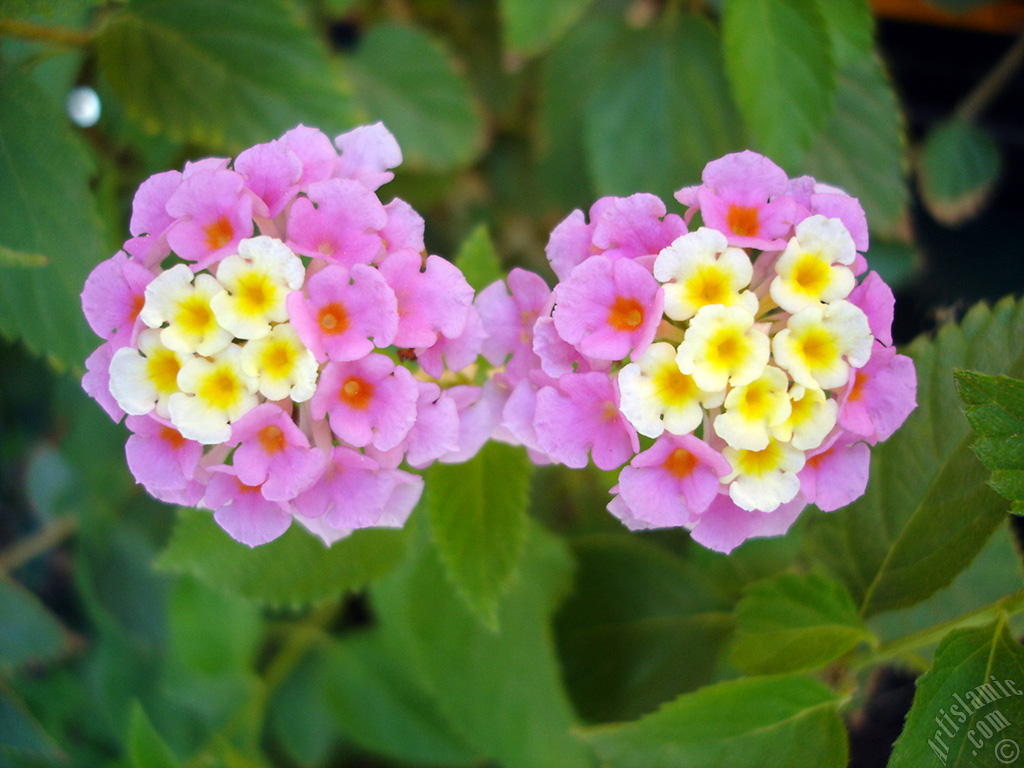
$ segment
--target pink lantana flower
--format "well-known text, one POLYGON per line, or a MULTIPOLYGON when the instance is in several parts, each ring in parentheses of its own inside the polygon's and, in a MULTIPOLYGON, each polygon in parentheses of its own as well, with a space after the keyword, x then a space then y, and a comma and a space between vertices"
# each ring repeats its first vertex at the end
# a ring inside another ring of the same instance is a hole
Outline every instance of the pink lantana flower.
POLYGON ((328 416, 331 429, 338 438, 356 447, 371 445, 385 452, 398 445, 408 433, 416 419, 417 385, 410 372, 384 355, 373 353, 358 361, 328 363, 321 374, 318 387, 311 400, 312 416, 318 419, 328 416))
POLYGON ((398 308, 394 293, 377 270, 362 264, 354 264, 351 269, 338 265, 331 265, 313 275, 307 282, 305 295, 301 290, 290 294, 287 300, 287 308, 292 325, 319 362, 359 360, 376 348, 384 348, 392 343, 398 329, 398 308))
POLYGON ((145 301, 145 288, 154 278, 153 272, 140 263, 128 258, 124 252, 119 252, 101 263, 89 274, 81 294, 82 306, 88 323, 96 334, 110 341, 114 349, 132 343, 137 320, 145 301))
POLYGON ((557 387, 546 387, 537 392, 534 422, 540 448, 553 459, 570 467, 581 468, 587 466, 589 453, 597 467, 604 470, 616 469, 640 449, 636 431, 619 409, 617 386, 603 373, 591 372, 576 374, 566 374, 559 379, 557 387))
POLYGON ((808 177, 790 181, 782 169, 763 156, 743 151, 707 164, 700 185, 679 190, 676 198, 688 208, 683 222, 701 212, 703 227, 687 233, 651 195, 602 199, 592 206, 589 224, 580 210, 572 213, 552 231, 546 253, 558 278, 550 314, 537 298, 538 315, 531 329, 502 284, 487 289, 478 300, 488 336, 485 351, 492 364, 509 363, 492 381, 505 399, 493 439, 523 444, 534 462, 615 469, 625 463, 608 509, 630 528, 685 526, 700 544, 726 552, 751 537, 782 535, 809 502, 834 510, 865 491, 869 445, 890 435, 914 408, 915 375, 911 361, 892 350, 893 293, 874 272, 864 276, 867 232, 859 202, 808 177), (676 237, 651 254, 651 245, 674 227, 676 237), (657 441, 641 454, 637 433, 657 441), (523 350, 530 338, 533 357, 523 350))
POLYGON ((281 536, 290 526, 292 519, 289 509, 285 504, 267 499, 258 486, 250 486, 241 481, 230 467, 224 467, 213 473, 207 485, 203 504, 214 511, 214 520, 236 540, 251 547, 267 543, 281 536))
POLYGON ((840 426, 871 444, 888 439, 916 407, 916 373, 911 359, 896 353, 895 349, 876 342, 873 347, 870 359, 863 367, 855 371, 841 396, 838 422, 840 426))
POLYGON ((617 490, 623 501, 631 511, 631 518, 654 528, 684 525, 707 509, 719 493, 722 478, 730 472, 730 465, 726 459, 702 440, 691 434, 680 436, 665 434, 657 440, 651 448, 636 455, 629 464, 621 470, 617 490))
POLYGON ((750 151, 727 155, 706 165, 702 177, 703 184, 698 187, 681 190, 676 196, 679 201, 700 211, 705 226, 723 233, 730 245, 768 250, 780 250, 785 247, 785 239, 803 211, 795 200, 787 195, 788 179, 784 171, 769 159, 750 151))
POLYGON ((387 212, 375 194, 357 182, 346 179, 331 179, 311 184, 307 190, 307 197, 298 198, 293 204, 289 215, 287 232, 288 244, 295 252, 331 263, 350 265, 372 263, 384 251, 380 231, 387 225, 387 212))
POLYGON ((498 281, 480 292, 475 303, 485 326, 490 329, 482 348, 483 354, 492 365, 505 366, 510 376, 518 379, 529 369, 537 366, 538 359, 533 349, 533 330, 539 318, 550 314, 554 302, 552 292, 542 278, 531 272, 517 268, 510 271, 506 282, 498 281))
POLYGON ((586 356, 604 360, 621 360, 631 354, 634 358, 642 354, 653 340, 662 317, 664 295, 661 287, 648 270, 634 262, 626 260, 613 261, 600 256, 591 258, 574 269, 568 280, 558 284, 554 290, 555 306, 553 315, 555 326, 560 336, 586 356))
POLYGON ((439 334, 451 339, 459 337, 464 331, 473 297, 473 291, 458 268, 443 258, 432 255, 425 259, 418 253, 408 249, 389 254, 380 266, 380 271, 398 298, 399 327, 393 343, 400 348, 423 348, 432 346, 438 339, 439 334))
POLYGON ((236 252, 238 243, 253 234, 252 197, 245 189, 245 180, 240 174, 227 170, 205 170, 185 177, 165 205, 165 211, 178 220, 167 230, 167 241, 173 251, 187 261, 195 262, 192 270, 199 271, 236 252))
POLYGON ((264 496, 271 501, 289 501, 315 482, 324 469, 325 460, 323 451, 311 447, 309 440, 285 411, 269 402, 256 407, 232 425, 231 443, 240 443, 233 456, 233 465, 239 480, 249 486, 259 486, 264 496))
POLYGON ((546 248, 547 257, 559 279, 566 280, 575 267, 594 255, 604 255, 611 259, 650 260, 677 238, 687 232, 686 225, 677 214, 667 214, 665 204, 657 196, 645 193, 639 193, 625 198, 615 197, 600 198, 591 208, 589 224, 582 211, 575 211, 553 230, 546 248))
POLYGON ((316 129, 300 125, 277 139, 245 150, 236 158, 205 158, 145 181, 134 198, 130 237, 122 251, 93 270, 81 294, 87 321, 105 341, 87 359, 83 386, 115 421, 129 413, 128 467, 153 496, 170 503, 207 507, 227 533, 252 547, 278 537, 295 517, 328 544, 363 526, 401 526, 421 495, 423 480, 399 467, 423 468, 437 460, 465 461, 478 451, 500 419, 504 388, 470 386, 486 332, 472 301, 474 293, 456 266, 437 256, 424 256, 424 220, 409 204, 396 198, 385 205, 375 192, 402 158, 396 141, 377 123, 331 139, 316 129))

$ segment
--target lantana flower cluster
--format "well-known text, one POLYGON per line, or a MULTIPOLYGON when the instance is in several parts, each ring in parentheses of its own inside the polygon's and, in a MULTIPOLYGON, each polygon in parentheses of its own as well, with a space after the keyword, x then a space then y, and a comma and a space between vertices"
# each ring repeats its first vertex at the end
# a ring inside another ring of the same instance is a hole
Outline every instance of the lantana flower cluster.
POLYGON ((422 478, 399 467, 421 468, 437 460, 457 462, 475 454, 492 430, 480 388, 450 374, 476 362, 484 336, 470 287, 457 267, 440 257, 424 254, 424 220, 402 199, 383 204, 376 193, 402 159, 397 142, 380 123, 343 133, 333 141, 316 129, 299 126, 277 140, 249 148, 232 160, 211 157, 147 179, 134 197, 129 239, 122 250, 92 271, 81 296, 89 325, 106 341, 88 358, 84 387, 116 421, 127 414, 127 462, 136 479, 159 500, 212 509, 217 522, 235 538, 253 547, 282 535, 294 518, 329 543, 360 527, 402 525, 421 494, 422 478))
POLYGON ((592 206, 588 220, 578 209, 552 231, 546 254, 559 280, 552 292, 537 275, 519 270, 481 292, 476 303, 489 335, 482 351, 494 365, 506 365, 497 378, 507 393, 497 438, 525 444, 536 461, 620 471, 608 509, 632 529, 684 526, 706 547, 727 552, 748 538, 783 534, 808 503, 830 512, 864 494, 872 445, 890 436, 915 407, 916 377, 912 362, 892 347, 893 294, 877 273, 867 271, 868 228, 858 200, 807 177, 791 179, 769 159, 747 150, 707 164, 700 184, 675 193, 686 215, 669 214, 658 196, 605 197, 592 206))

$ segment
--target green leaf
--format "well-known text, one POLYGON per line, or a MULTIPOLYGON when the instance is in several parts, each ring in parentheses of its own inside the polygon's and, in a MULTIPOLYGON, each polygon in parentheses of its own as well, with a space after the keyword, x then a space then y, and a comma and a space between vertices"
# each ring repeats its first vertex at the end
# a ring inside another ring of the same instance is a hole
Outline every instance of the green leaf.
POLYGON ((707 22, 695 17, 670 18, 651 28, 622 35, 607 54, 604 76, 587 97, 585 135, 591 174, 598 192, 605 195, 627 195, 642 190, 666 197, 685 184, 698 181, 707 160, 741 148, 746 143, 734 105, 728 98, 717 31, 707 22))
POLYGON ((474 458, 461 465, 435 464, 427 471, 424 502, 430 516, 432 532, 447 573, 470 608, 488 626, 496 628, 498 601, 516 575, 526 536, 529 486, 533 466, 522 449, 496 442, 488 442, 474 458))
POLYGON ((862 616, 915 604, 951 582, 981 550, 1006 513, 1006 502, 987 485, 988 471, 971 453, 972 434, 959 406, 951 369, 962 367, 988 372, 1024 373, 1024 306, 1007 299, 993 308, 980 304, 967 313, 961 324, 941 327, 934 340, 919 338, 906 351, 914 361, 918 377, 917 410, 888 441, 873 447, 870 479, 865 495, 847 508, 816 518, 810 534, 823 564, 836 572, 851 592, 862 616))
POLYGON ((0 190, 0 246, 8 252, 44 255, 50 264, 36 269, 0 265, 0 332, 9 338, 20 338, 31 350, 60 368, 70 365, 81 366, 96 340, 85 322, 78 297, 88 273, 102 257, 101 226, 89 186, 90 160, 59 107, 48 101, 28 74, 18 69, 0 66, 0 190))
POLYGON ((170 656, 186 670, 202 675, 217 676, 250 670, 253 666, 261 639, 262 624, 259 608, 251 602, 191 577, 184 576, 175 580, 168 602, 170 638, 170 656), (231 627, 229 632, 224 631, 224 627, 231 627))
POLYGON ((176 768, 180 764, 168 746, 154 728, 141 705, 136 701, 132 705, 127 740, 127 749, 133 768, 176 768))
POLYGON ((745 123, 762 151, 783 165, 798 161, 822 130, 832 110, 836 87, 836 70, 825 20, 817 4, 803 0, 728 0, 723 8, 722 33, 726 68, 731 88, 745 123))
POLYGON ((0 757, 9 756, 13 754, 24 754, 54 759, 61 755, 57 746, 19 699, 12 695, 4 686, 0 686, 0 757))
POLYGON ((507 52, 515 56, 529 58, 543 51, 562 34, 580 19, 593 0, 563 0, 557 3, 546 0, 500 0, 499 4, 502 22, 503 46, 507 52))
POLYGON ((454 261, 455 265, 462 271, 467 281, 477 291, 481 290, 502 277, 501 263, 486 224, 479 224, 462 243, 454 261))
POLYGON ((548 619, 569 586, 570 560, 558 541, 531 524, 519 577, 498 604, 499 632, 485 628, 452 589, 444 569, 425 531, 417 538, 418 548, 399 568, 375 586, 371 594, 380 624, 392 648, 407 656, 411 666, 456 729, 472 747, 508 768, 590 768, 582 747, 569 734, 573 714, 561 682, 548 619))
POLYGON ((59 621, 35 596, 9 579, 0 578, 0 667, 10 668, 35 660, 54 656, 66 650, 68 639, 59 621))
MULTIPOLYGON (((339 732, 343 726, 334 715, 328 701, 328 668, 324 649, 315 647, 299 661, 274 692, 269 706, 268 725, 276 743, 293 762, 301 766, 325 766, 331 753, 343 737, 339 732)), ((347 693, 358 697, 359 691, 354 690, 347 693)))
POLYGON ((442 713, 437 702, 416 678, 403 653, 389 648, 378 631, 348 637, 330 648, 326 656, 323 673, 327 702, 336 719, 334 726, 361 748, 412 764, 469 765, 482 762, 481 755, 471 748, 442 713))
POLYGON ((736 667, 749 674, 785 673, 819 668, 843 655, 872 636, 861 620, 849 594, 842 585, 818 575, 783 574, 751 585, 737 607, 737 629, 732 651, 732 660, 736 667))
POLYGON ((917 163, 919 188, 924 203, 935 219, 949 226, 959 225, 975 217, 989 200, 1000 176, 1002 163, 999 147, 984 130, 964 120, 953 119, 934 127, 926 137, 917 163))
POLYGON ((484 125, 480 108, 449 52, 437 41, 419 29, 393 24, 382 24, 372 28, 362 41, 350 63, 359 98, 374 119, 382 119, 401 145, 406 167, 415 170, 441 171, 468 164, 478 157, 484 146, 484 125))
POLYGON ((888 768, 915 768, 929 764, 940 764, 954 768, 986 768, 990 766, 1015 764, 1020 753, 1020 725, 1024 720, 1024 650, 1009 633, 1004 619, 984 627, 951 632, 939 645, 932 668, 917 680, 917 691, 903 731, 895 744, 888 768))
POLYGON ((542 59, 543 77, 540 91, 539 140, 538 149, 542 192, 557 210, 562 211, 576 207, 588 209, 595 197, 591 187, 584 135, 586 116, 585 110, 589 92, 604 80, 608 63, 607 54, 625 29, 620 15, 594 10, 562 38, 542 59))
POLYGON ((958 369, 955 373, 959 395, 966 408, 966 416, 977 437, 972 446, 973 451, 991 472, 990 485, 1012 503, 1012 512, 1024 515, 1024 381, 1003 376, 994 377, 958 369))
POLYGON ((870 55, 845 65, 838 74, 835 107, 823 131, 818 135, 804 159, 793 167, 796 171, 813 175, 820 181, 843 189, 860 200, 873 233, 887 239, 906 239, 908 192, 903 120, 896 94, 877 56, 870 55))
POLYGON ((835 61, 840 67, 870 55, 873 49, 874 23, 871 7, 866 0, 814 0, 825 23, 835 61))
POLYGON ((837 713, 838 702, 832 692, 815 680, 800 676, 742 678, 717 684, 682 696, 637 721, 588 729, 581 736, 594 747, 608 768, 664 768, 671 765, 692 768, 779 768, 796 765, 812 765, 816 768, 840 768, 847 765, 847 732, 837 713))
POLYGON ((151 133, 163 132, 177 140, 232 150, 274 138, 302 121, 333 133, 356 123, 347 87, 329 59, 326 52, 292 7, 278 0, 133 0, 110 17, 96 41, 100 72, 133 116, 151 133))
MULTIPOLYGON (((927 600, 912 607, 880 614, 872 618, 870 624, 882 641, 889 642, 957 618, 982 606, 991 604, 1011 593, 1024 588, 1024 566, 1013 542, 1009 525, 1000 525, 985 547, 966 569, 947 587, 937 592, 927 600)), ((1011 621, 1011 631, 1015 634, 1024 632, 1024 615, 1017 614, 1011 621)), ((926 661, 932 658, 934 646, 917 649, 916 654, 926 661)))
POLYGON ((216 587, 262 603, 277 605, 299 605, 335 597, 362 588, 391 569, 401 560, 404 550, 404 540, 401 531, 382 529, 360 530, 328 547, 297 525, 273 542, 251 549, 235 541, 218 527, 209 513, 182 508, 171 539, 157 566, 179 573, 189 573, 216 587))
POLYGON ((556 617, 556 634, 566 682, 579 714, 591 721, 632 720, 672 698, 712 681, 718 658, 732 631, 731 605, 717 596, 707 572, 631 534, 593 534, 573 540, 571 545, 580 565, 574 590, 556 617))

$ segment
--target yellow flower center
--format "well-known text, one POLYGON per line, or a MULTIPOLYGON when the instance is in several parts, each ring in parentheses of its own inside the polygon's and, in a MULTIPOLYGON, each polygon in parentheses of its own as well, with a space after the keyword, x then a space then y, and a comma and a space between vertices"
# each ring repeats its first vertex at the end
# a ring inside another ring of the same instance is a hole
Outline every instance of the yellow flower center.
POLYGON ((185 333, 200 335, 205 334, 213 325, 215 321, 213 314, 205 297, 198 295, 191 295, 180 304, 175 322, 181 326, 185 333))
POLYGON ((241 383, 233 372, 224 368, 217 368, 206 377, 198 389, 197 396, 211 406, 220 410, 227 410, 237 401, 242 391, 241 383))
POLYGON ((177 378, 181 366, 177 357, 172 351, 164 349, 153 352, 147 359, 146 372, 150 380, 160 395, 167 395, 178 391, 177 378))
POLYGON ((792 274, 794 283, 804 292, 808 295, 818 297, 828 286, 831 274, 831 269, 829 264, 817 254, 804 254, 795 266, 792 274))

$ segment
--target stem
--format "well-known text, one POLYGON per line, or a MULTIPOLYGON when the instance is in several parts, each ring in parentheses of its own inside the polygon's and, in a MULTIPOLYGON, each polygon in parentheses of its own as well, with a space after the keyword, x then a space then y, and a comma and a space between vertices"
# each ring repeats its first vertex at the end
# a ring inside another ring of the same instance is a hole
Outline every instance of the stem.
POLYGON ((1024 60, 1024 35, 1021 35, 1002 58, 993 68, 974 88, 955 110, 956 117, 968 122, 974 120, 992 101, 999 94, 1016 72, 1024 60))
POLYGON ((979 626, 997 617, 1010 615, 1024 610, 1024 588, 987 606, 879 646, 875 651, 869 654, 853 665, 853 669, 859 669, 865 666, 895 658, 908 656, 915 650, 938 642, 949 632, 955 629, 979 626))
POLYGON ((12 572, 41 554, 58 545, 71 535, 76 529, 78 525, 78 519, 70 514, 61 517, 27 537, 22 539, 0 553, 0 574, 6 574, 12 572))
POLYGON ((0 19, 0 37, 12 37, 26 40, 46 43, 66 47, 85 47, 91 44, 93 40, 93 34, 79 29, 63 28, 43 25, 11 19, 0 19))

